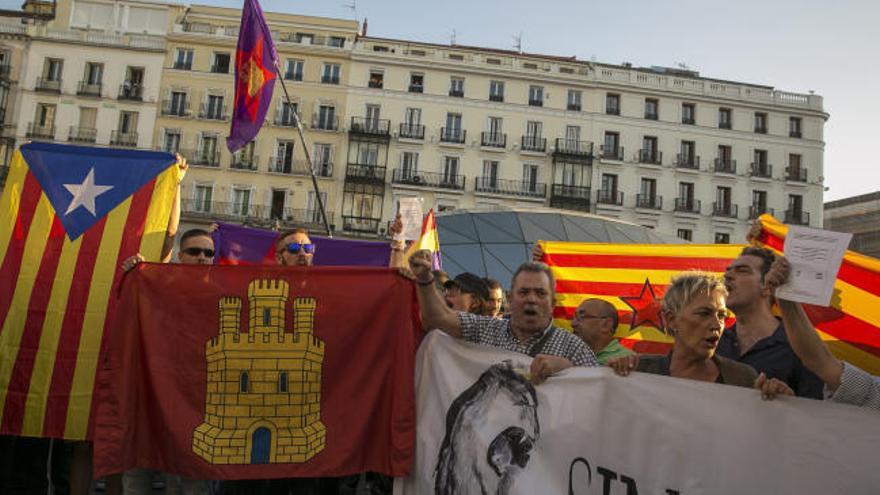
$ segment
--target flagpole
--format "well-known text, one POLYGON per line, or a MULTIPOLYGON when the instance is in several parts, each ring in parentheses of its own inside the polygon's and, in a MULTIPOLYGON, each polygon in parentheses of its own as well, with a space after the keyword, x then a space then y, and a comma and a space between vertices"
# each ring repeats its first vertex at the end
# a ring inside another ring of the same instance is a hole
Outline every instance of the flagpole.
MULTIPOLYGON (((297 112, 293 112, 293 116, 296 128, 301 141, 306 158, 310 173, 314 190, 322 218, 329 238, 332 238, 333 236, 327 217, 323 201, 320 192, 314 166, 304 134, 302 124, 297 112)), ((282 76, 277 59, 274 62, 277 78, 281 85, 287 105, 291 105, 291 100, 282 76)))

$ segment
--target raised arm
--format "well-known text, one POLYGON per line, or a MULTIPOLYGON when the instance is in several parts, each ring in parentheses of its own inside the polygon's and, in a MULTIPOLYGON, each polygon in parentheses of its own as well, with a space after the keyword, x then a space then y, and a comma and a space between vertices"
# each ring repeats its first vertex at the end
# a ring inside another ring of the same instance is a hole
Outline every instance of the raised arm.
POLYGON ((436 287, 432 271, 431 256, 430 251, 422 250, 412 255, 409 260, 410 268, 415 279, 423 326, 427 330, 438 328, 455 337, 461 338, 462 331, 457 312, 449 308, 436 287))
MULTIPOLYGON (((177 188, 174 199, 165 238, 160 256, 160 262, 165 263, 170 261, 172 252, 180 221, 181 207, 180 203, 181 199, 180 186, 180 182, 178 182, 177 188)), ((176 164, 180 171, 180 180, 182 180, 188 167, 186 160, 180 154, 176 154, 177 160, 176 164)))

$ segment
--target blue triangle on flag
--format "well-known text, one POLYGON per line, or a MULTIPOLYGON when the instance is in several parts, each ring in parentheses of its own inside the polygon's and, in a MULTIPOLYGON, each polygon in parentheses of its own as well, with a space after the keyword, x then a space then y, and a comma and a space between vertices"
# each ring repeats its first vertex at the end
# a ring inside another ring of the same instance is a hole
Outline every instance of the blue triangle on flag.
POLYGON ((21 146, 21 151, 30 171, 39 183, 71 241, 75 240, 98 221, 169 167, 176 162, 175 155, 164 152, 114 149, 34 142, 21 146))

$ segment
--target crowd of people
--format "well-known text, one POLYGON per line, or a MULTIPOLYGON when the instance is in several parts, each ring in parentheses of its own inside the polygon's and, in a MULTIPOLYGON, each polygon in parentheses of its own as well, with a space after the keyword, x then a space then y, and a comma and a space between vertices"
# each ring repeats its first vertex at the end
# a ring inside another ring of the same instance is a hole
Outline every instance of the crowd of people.
MULTIPOLYGON (((617 309, 605 299, 587 298, 574 310, 571 333, 552 324, 556 282, 539 249, 514 272, 506 298, 500 282, 464 272, 450 279, 444 272, 432 269, 431 253, 422 250, 406 258, 403 241, 392 241, 390 265, 415 282, 424 331, 438 329, 466 341, 532 356, 529 378, 537 385, 574 366, 610 366, 622 377, 636 371, 752 388, 765 399, 787 394, 880 410, 880 379, 835 358, 817 334, 800 304, 775 298, 775 289, 789 280, 790 266, 786 259, 765 248, 747 247, 727 268, 722 279, 702 272, 685 272, 672 279, 661 302, 665 331, 673 337, 672 351, 665 355, 639 355, 621 345, 615 336, 620 324, 617 309), (731 310, 736 314, 736 323, 728 329, 723 328, 731 310), (781 310, 781 319, 773 315, 774 302, 781 310)), ((89 493, 91 448, 87 442, 69 442, 3 437, 1 475, 5 493, 34 493, 33 486, 56 486, 54 493, 89 493)), ((106 493, 151 494, 155 480, 161 480, 167 493, 354 493, 391 493, 391 479, 371 473, 342 478, 228 481, 221 484, 142 470, 132 470, 105 480, 106 493)), ((305 229, 283 232, 277 237, 275 261, 282 266, 311 266, 316 248, 305 229)), ((212 264, 216 251, 210 231, 194 229, 181 234, 176 259, 183 264, 212 264)), ((124 261, 121 268, 128 272, 144 259, 137 253, 124 261)), ((177 221, 169 229, 169 238, 175 238, 177 221)), ((390 231, 395 234, 401 227, 398 219, 390 231)), ((162 257, 170 260, 170 243, 162 257)))

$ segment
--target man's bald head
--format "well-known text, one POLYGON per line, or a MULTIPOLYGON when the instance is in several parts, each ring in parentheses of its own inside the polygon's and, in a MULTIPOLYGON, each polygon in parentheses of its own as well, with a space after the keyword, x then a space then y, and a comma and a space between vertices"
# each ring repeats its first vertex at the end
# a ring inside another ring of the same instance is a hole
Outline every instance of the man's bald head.
POLYGON ((593 351, 597 353, 603 349, 613 340, 619 321, 618 314, 616 308, 606 300, 592 298, 582 301, 576 310, 571 324, 574 333, 590 346, 593 351))

